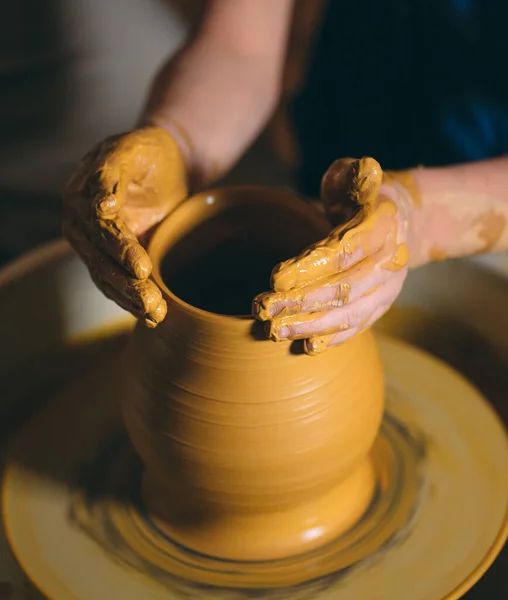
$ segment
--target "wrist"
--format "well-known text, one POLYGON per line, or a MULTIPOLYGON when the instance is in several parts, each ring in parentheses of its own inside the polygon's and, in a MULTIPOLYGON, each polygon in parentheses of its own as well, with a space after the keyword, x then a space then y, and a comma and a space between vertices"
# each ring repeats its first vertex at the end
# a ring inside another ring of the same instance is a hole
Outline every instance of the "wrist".
POLYGON ((275 108, 280 89, 280 68, 270 56, 234 51, 209 35, 200 35, 178 56, 171 60, 161 69, 152 87, 144 112, 143 122, 162 127, 172 134, 182 150, 189 172, 190 185, 193 189, 208 185, 228 171, 262 130, 275 108))
POLYGON ((193 160, 193 145, 190 137, 187 131, 181 126, 168 116, 161 112, 147 115, 142 119, 142 126, 147 127, 153 127, 164 130, 165 132, 169 134, 178 147, 188 172, 190 171, 193 160))
POLYGON ((392 191, 392 198, 397 207, 400 226, 403 231, 402 235, 410 253, 409 267, 413 268, 425 264, 426 258, 423 250, 422 237, 425 228, 423 224, 422 199, 419 183, 419 178, 424 168, 420 168, 400 171, 385 171, 383 183, 387 184, 392 191))
POLYGON ((502 157, 494 159, 464 164, 412 170, 413 179, 420 195, 420 202, 415 211, 413 240, 415 251, 415 266, 451 258, 459 258, 482 253, 498 251, 508 248, 508 202, 505 197, 508 186, 508 158, 502 157))
POLYGON ((205 174, 206 169, 203 165, 199 165, 196 156, 195 147, 189 131, 163 110, 159 110, 145 115, 141 121, 141 126, 146 127, 154 127, 162 130, 169 134, 178 147, 185 165, 188 183, 189 188, 194 189, 199 186, 196 182, 206 180, 205 174))
POLYGON ((439 262, 447 259, 447 254, 439 240, 440 232, 439 215, 437 219, 432 208, 435 197, 435 192, 440 190, 439 175, 443 168, 429 168, 420 167, 408 170, 415 200, 411 228, 411 240, 412 256, 410 267, 415 268, 433 262, 439 262))

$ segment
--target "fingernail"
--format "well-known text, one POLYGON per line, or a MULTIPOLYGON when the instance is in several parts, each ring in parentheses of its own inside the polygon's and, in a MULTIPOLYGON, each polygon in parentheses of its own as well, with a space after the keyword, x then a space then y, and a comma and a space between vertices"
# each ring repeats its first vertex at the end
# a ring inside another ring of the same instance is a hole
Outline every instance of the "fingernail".
POLYGON ((278 341, 282 341, 288 338, 290 334, 290 328, 287 326, 280 326, 272 320, 268 327, 268 336, 270 340, 278 342, 278 341))
POLYGON ((167 305, 166 301, 162 298, 161 302, 153 314, 158 322, 162 322, 165 318, 167 313, 167 305))
POLYGON ((263 293, 254 298, 252 305, 252 315, 257 319, 264 321, 268 320, 270 317, 270 306, 268 302, 268 293, 263 293))
POLYGON ((166 316, 167 312, 167 306, 166 301, 162 299, 160 303, 155 310, 145 315, 145 324, 150 328, 155 328, 158 324, 162 322, 166 316))
POLYGON ((103 214, 108 214, 115 211, 116 207, 116 197, 111 194, 105 198, 101 199, 101 200, 97 205, 99 212, 103 214))
POLYGON ((159 323, 150 316, 146 315, 144 320, 145 324, 148 328, 154 329, 153 328, 157 327, 158 324, 159 323))
POLYGON ((324 337, 314 338, 305 340, 304 347, 305 351, 309 356, 313 356, 325 352, 328 348, 329 336, 324 337))
POLYGON ((289 337, 290 333, 290 328, 286 326, 282 326, 278 331, 278 337, 281 339, 285 339, 289 337))
POLYGON ((272 270, 271 281, 272 288, 277 292, 287 292, 295 286, 297 277, 298 269, 294 265, 295 259, 291 259, 279 264, 272 270))

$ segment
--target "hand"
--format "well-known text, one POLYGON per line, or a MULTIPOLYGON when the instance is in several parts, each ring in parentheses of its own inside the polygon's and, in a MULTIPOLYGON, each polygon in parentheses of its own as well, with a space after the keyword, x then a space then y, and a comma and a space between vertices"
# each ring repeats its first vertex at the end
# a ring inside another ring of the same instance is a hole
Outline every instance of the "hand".
POLYGON ((297 257, 278 265, 272 273, 272 292, 262 294, 253 301, 253 315, 268 323, 269 336, 273 341, 306 339, 305 349, 308 354, 317 354, 336 344, 340 344, 371 325, 385 313, 397 297, 407 274, 409 258, 407 239, 414 202, 411 192, 410 176, 403 174, 383 174, 380 165, 373 158, 343 159, 334 162, 322 180, 321 195, 324 206, 332 223, 337 226, 326 239, 310 247, 297 257))
POLYGON ((87 265, 93 280, 102 292, 136 317, 143 319, 148 326, 154 327, 165 318, 167 307, 159 289, 149 278, 152 268, 151 260, 143 247, 151 230, 188 194, 184 161, 176 142, 165 130, 155 127, 148 127, 108 138, 86 155, 64 190, 64 211, 63 232, 87 265))

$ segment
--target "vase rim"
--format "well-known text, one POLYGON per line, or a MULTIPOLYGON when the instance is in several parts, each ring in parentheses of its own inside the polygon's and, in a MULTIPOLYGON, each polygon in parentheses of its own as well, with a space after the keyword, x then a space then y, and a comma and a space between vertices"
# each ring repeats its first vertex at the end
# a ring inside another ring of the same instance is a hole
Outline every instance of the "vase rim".
MULTIPOLYGON (((195 203, 202 203, 209 208, 215 204, 215 197, 221 193, 221 206, 236 206, 240 204, 238 194, 256 194, 250 204, 275 202, 280 205, 284 205, 289 209, 307 213, 309 218, 314 220, 318 226, 326 223, 325 216, 309 201, 290 188, 284 187, 271 187, 259 185, 230 185, 214 187, 192 195, 182 202, 159 224, 148 245, 147 250, 153 265, 151 277, 171 303, 178 306, 193 317, 203 320, 220 322, 225 325, 244 327, 246 323, 252 323, 256 321, 255 317, 251 314, 233 315, 218 313, 199 308, 185 301, 171 290, 162 277, 160 267, 163 258, 174 242, 178 241, 178 234, 171 236, 171 232, 175 230, 175 224, 186 221, 185 213, 189 211, 195 203)), ((242 198, 241 203, 246 204, 246 199, 242 198)))

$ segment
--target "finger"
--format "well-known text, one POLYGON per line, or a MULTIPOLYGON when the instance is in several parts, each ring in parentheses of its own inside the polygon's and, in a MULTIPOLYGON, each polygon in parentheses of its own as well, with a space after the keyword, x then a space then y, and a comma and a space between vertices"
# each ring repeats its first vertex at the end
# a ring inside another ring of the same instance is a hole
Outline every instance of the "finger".
POLYGON ((340 308, 311 313, 306 313, 299 315, 287 317, 279 317, 267 322, 267 333, 270 340, 278 342, 285 340, 295 340, 304 339, 317 336, 322 336, 344 330, 349 329, 349 325, 345 320, 345 316, 340 308))
POLYGON ((152 269, 152 263, 146 251, 141 245, 135 235, 119 216, 111 219, 97 219, 95 222, 95 230, 93 233, 99 244, 111 258, 117 262, 127 271, 133 276, 138 279, 147 279, 151 273, 152 269))
POLYGON ((95 219, 106 219, 111 218, 117 215, 125 203, 127 182, 122 176, 118 159, 113 152, 101 163, 97 164, 95 172, 90 175, 87 185, 87 196, 92 208, 92 217, 95 219))
POLYGON ((106 297, 116 302, 120 307, 134 315, 137 319, 142 319, 147 327, 154 328, 163 321, 167 313, 167 305, 161 294, 160 290, 152 280, 133 280, 128 278, 119 285, 114 281, 109 280, 106 278, 101 281, 94 279, 95 284, 99 287, 106 297), (138 307, 143 305, 143 310, 138 307))
POLYGON ((89 188, 83 186, 79 176, 74 182, 70 182, 64 193, 64 221, 69 223, 71 230, 74 222, 78 228, 85 233, 86 237, 96 245, 101 248, 115 261, 133 276, 139 279, 147 279, 152 269, 152 263, 146 251, 141 245, 135 235, 120 217, 112 214, 108 218, 98 217, 90 209, 89 188))
POLYGON ((285 317, 308 312, 317 312, 339 307, 354 301, 360 297, 373 291, 385 282, 392 275, 383 267, 384 261, 382 252, 365 259, 348 270, 318 279, 307 285, 287 292, 266 292, 256 297, 253 303, 253 315, 260 320, 264 321, 278 317, 285 317))
MULTIPOLYGON (((322 200, 331 222, 337 227, 329 238, 312 246, 299 256, 277 266, 272 274, 272 285, 276 291, 287 291, 303 285, 313 279, 345 269, 372 253, 373 248, 369 248, 369 236, 365 234, 372 228, 371 217, 378 205, 378 196, 383 176, 382 170, 378 162, 371 158, 365 157, 361 159, 341 159, 334 162, 323 177, 321 189, 322 200)), ((388 212, 393 215, 397 211, 393 203, 385 203, 390 205, 388 212)), ((381 248, 382 242, 381 236, 377 236, 377 246, 381 248)))
POLYGON ((374 158, 364 157, 360 159, 347 158, 336 160, 329 168, 322 179, 321 188, 321 199, 330 220, 334 226, 346 224, 350 227, 354 226, 362 212, 363 207, 370 207, 375 204, 383 178, 383 172, 380 165, 374 158))
POLYGON ((83 179, 78 176, 74 183, 82 186, 73 188, 80 193, 91 219, 115 217, 126 202, 127 179, 124 175, 125 165, 131 163, 132 148, 128 148, 126 153, 123 148, 124 139, 130 137, 122 134, 118 134, 107 138, 103 141, 84 157, 77 172, 85 175, 84 186, 83 179))
MULTIPOLYGON (((124 157, 118 155, 117 149, 122 138, 120 134, 106 139, 91 150, 82 158, 75 172, 65 186, 63 195, 65 208, 75 211, 79 211, 86 220, 97 216, 117 214, 121 207, 117 197, 120 187, 121 162, 124 157)), ((120 201, 124 198, 124 194, 119 194, 120 201)))
MULTIPOLYGON (((104 169, 104 160, 105 148, 110 149, 113 142, 106 139, 102 144, 92 150, 82 159, 78 168, 65 187, 63 194, 63 205, 64 221, 73 222, 79 222, 80 229, 87 228, 89 237, 92 234, 97 243, 103 239, 99 232, 98 221, 104 219, 100 209, 102 200, 118 192, 120 174, 118 169, 104 169), (109 177, 104 177, 103 171, 107 171, 109 177)), ((121 205, 115 198, 114 203, 115 210, 106 217, 114 220, 121 205)), ((106 233, 107 240, 112 236, 106 233)))
POLYGON ((353 229, 343 232, 341 228, 334 230, 328 238, 310 247, 298 256, 276 266, 272 273, 272 286, 275 292, 287 292, 311 283, 317 279, 345 271, 366 258, 373 255, 396 240, 397 228, 396 212, 397 208, 390 199, 382 199, 374 212, 353 229))
POLYGON ((378 287, 372 294, 363 296, 354 302, 340 307, 313 313, 307 313, 286 317, 278 317, 269 322, 268 333, 271 340, 278 341, 287 339, 295 340, 327 335, 352 329, 369 320, 378 307, 390 305, 399 293, 406 275, 406 271, 401 271, 392 275, 388 282, 378 287))
POLYGON ((352 265, 366 257, 365 249, 360 245, 340 244, 330 237, 308 248, 297 257, 281 263, 274 268, 271 279, 272 288, 277 292, 287 292, 306 285, 319 278, 328 276, 338 272, 344 271, 352 265))
POLYGON ((378 307, 366 322, 356 327, 324 336, 315 337, 305 340, 304 345, 305 353, 311 356, 323 353, 328 349, 334 346, 339 345, 349 340, 369 328, 390 309, 390 305, 378 307))
POLYGON ((148 279, 142 280, 132 278, 120 266, 107 256, 103 255, 79 228, 66 225, 65 233, 71 244, 81 256, 88 268, 95 284, 107 297, 113 300, 120 306, 138 318, 143 319, 148 326, 154 327, 165 318, 167 307, 160 291, 154 282, 148 279))

